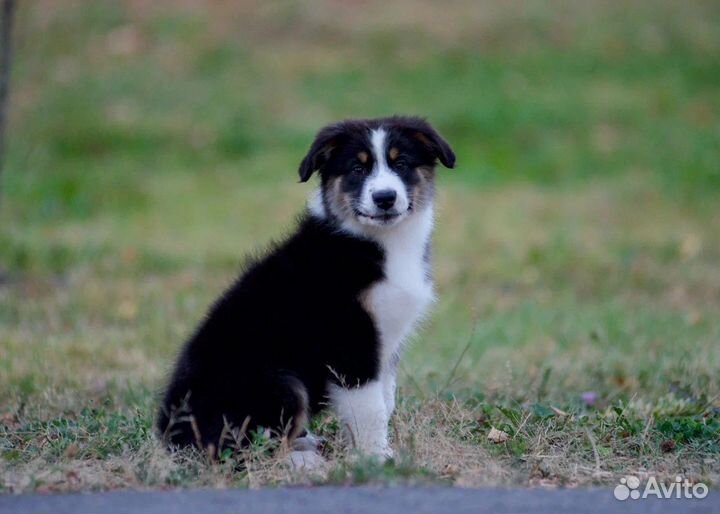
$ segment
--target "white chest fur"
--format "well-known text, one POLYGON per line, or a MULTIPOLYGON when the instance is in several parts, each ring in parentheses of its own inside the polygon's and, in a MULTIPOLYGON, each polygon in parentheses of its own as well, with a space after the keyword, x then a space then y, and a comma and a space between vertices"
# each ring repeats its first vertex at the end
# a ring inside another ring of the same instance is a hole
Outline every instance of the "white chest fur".
MULTIPOLYGON (((364 237, 370 237, 381 244, 385 254, 384 271, 385 279, 375 284, 363 294, 363 302, 371 316, 379 333, 381 346, 381 375, 394 374, 394 364, 403 344, 435 298, 425 253, 431 238, 434 220, 433 205, 429 205, 422 211, 417 212, 390 230, 377 230, 372 227, 362 225, 351 219, 343 222, 343 229, 350 233, 364 237)), ((322 195, 319 189, 312 193, 308 203, 311 213, 320 218, 325 218, 326 214, 322 201, 322 195)))
POLYGON ((416 213, 393 229, 376 237, 384 249, 385 255, 384 271, 385 279, 373 285, 367 293, 366 304, 373 318, 380 336, 381 348, 381 365, 384 372, 391 371, 402 345, 434 299, 433 288, 426 259, 426 253, 433 226, 433 214, 432 207, 427 207, 424 211, 416 213))

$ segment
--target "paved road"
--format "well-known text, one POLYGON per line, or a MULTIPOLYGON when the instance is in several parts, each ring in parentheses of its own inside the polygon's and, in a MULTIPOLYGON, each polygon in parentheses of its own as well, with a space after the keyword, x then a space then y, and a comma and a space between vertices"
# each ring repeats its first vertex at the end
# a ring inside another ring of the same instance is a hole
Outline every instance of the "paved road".
POLYGON ((90 494, 36 495, 0 496, 0 514, 117 514, 126 513, 155 514, 285 514, 351 514, 360 513, 383 514, 454 514, 477 513, 509 514, 514 513, 551 514, 663 513, 674 514, 707 513, 720 514, 720 494, 709 493, 703 500, 651 499, 617 501, 610 490, 473 489, 438 487, 423 488, 405 487, 389 488, 377 487, 319 487, 256 490, 202 490, 167 492, 139 492, 133 491, 90 494))

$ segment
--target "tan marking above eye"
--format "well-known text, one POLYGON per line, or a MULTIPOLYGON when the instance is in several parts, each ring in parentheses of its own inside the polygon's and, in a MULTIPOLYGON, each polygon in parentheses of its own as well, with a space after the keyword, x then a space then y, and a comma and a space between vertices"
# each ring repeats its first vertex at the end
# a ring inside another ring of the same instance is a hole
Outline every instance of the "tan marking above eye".
POLYGON ((388 154, 390 160, 394 160, 398 157, 399 153, 399 151, 397 148, 393 147, 389 149, 388 154))
POLYGON ((369 157, 367 152, 363 151, 362 151, 358 153, 357 156, 360 162, 364 164, 367 163, 369 157))

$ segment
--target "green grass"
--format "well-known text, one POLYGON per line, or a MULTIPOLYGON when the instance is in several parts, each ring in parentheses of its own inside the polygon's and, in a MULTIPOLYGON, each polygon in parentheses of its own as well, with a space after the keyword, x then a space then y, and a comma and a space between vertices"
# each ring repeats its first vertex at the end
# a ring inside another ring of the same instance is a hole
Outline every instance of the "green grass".
POLYGON ((23 4, 19 14, 7 161, 3 176, 0 221, 0 492, 110 489, 127 487, 252 486, 289 483, 446 482, 463 485, 613 485, 627 472, 673 480, 677 473, 716 485, 720 477, 720 43, 719 8, 712 2, 545 3, 459 2, 441 5, 425 2, 364 3, 356 6, 287 2, 249 8, 247 3, 163 9, 149 3, 67 2, 61 7, 23 4), (286 233, 312 186, 297 184, 296 167, 319 126, 346 116, 373 116, 397 112, 426 114, 458 151, 458 169, 439 173, 439 210, 434 254, 439 302, 402 362, 401 398, 392 431, 399 458, 388 464, 346 458, 335 439, 336 424, 330 415, 316 420, 316 428, 327 437, 331 469, 325 479, 293 475, 272 452, 273 441, 259 441, 240 467, 236 454, 214 463, 192 452, 170 456, 158 448, 151 433, 156 394, 178 348, 213 299, 233 277, 244 254, 286 233), (508 433, 509 441, 495 445, 486 438, 492 426, 508 433))

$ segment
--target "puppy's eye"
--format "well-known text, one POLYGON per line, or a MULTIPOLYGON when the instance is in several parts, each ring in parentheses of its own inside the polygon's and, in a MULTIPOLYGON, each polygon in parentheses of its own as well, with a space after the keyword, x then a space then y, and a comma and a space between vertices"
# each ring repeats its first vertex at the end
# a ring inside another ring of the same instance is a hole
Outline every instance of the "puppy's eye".
POLYGON ((358 163, 351 168, 352 173, 357 174, 365 174, 366 172, 366 168, 358 163))
POLYGON ((393 164, 393 167, 398 171, 404 171, 408 169, 408 164, 405 160, 401 159, 397 159, 393 164))

